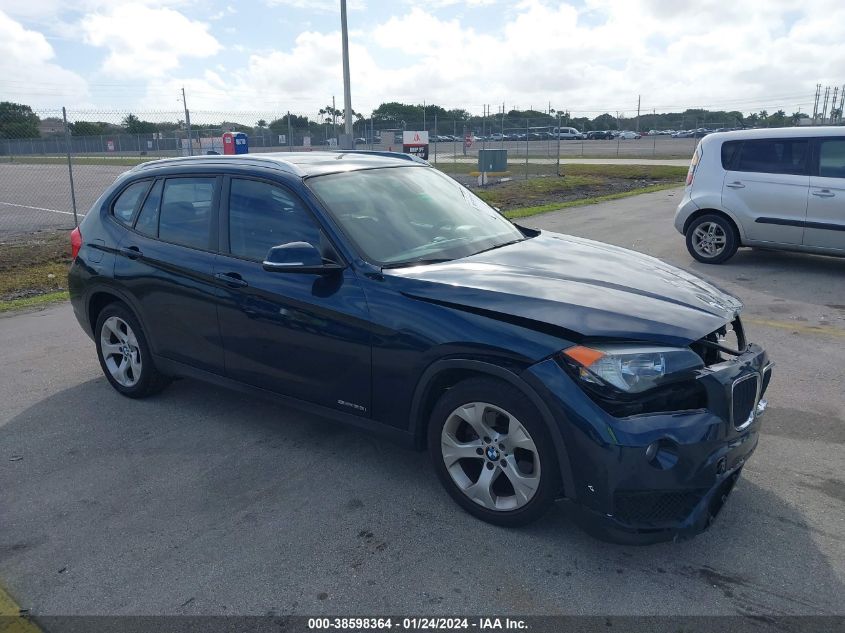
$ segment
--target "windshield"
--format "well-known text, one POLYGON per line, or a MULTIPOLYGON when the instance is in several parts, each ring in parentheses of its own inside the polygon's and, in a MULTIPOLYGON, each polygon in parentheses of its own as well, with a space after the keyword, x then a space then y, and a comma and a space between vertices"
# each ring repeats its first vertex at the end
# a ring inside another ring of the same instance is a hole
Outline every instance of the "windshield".
POLYGON ((454 180, 432 168, 408 166, 354 171, 311 178, 307 182, 345 233, 369 262, 384 266, 390 266, 455 259, 524 239, 520 231, 491 207, 454 180))

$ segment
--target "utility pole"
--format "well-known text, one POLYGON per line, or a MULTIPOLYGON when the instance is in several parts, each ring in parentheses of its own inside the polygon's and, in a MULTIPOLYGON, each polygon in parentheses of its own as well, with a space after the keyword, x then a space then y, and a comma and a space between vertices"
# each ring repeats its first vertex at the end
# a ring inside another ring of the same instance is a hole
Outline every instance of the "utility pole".
POLYGON ((637 133, 641 132, 640 131, 640 115, 641 99, 641 95, 638 95, 637 117, 636 128, 637 133))
POLYGON ((188 143, 189 155, 193 157, 193 152, 192 139, 190 117, 189 111, 187 107, 185 91, 184 87, 182 87, 182 91, 183 103, 185 114, 186 129, 188 138, 188 143))
POLYGON ((351 98, 348 41, 347 16, 347 5, 346 0, 340 0, 341 8, 342 36, 343 69, 344 91, 344 109, 345 131, 344 137, 341 144, 344 149, 353 149, 354 145, 353 139, 351 98))

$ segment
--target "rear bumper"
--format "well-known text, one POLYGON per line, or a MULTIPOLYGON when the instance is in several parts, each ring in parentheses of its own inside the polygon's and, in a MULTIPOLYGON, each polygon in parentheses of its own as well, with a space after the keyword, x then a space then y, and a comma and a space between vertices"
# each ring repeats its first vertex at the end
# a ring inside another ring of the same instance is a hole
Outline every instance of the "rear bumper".
POLYGON ((674 219, 674 226, 679 233, 684 234, 684 226, 691 215, 701 208, 692 200, 691 195, 692 191, 691 187, 686 187, 683 196, 676 209, 674 219))
POLYGON ((574 505, 573 514, 577 522, 600 538, 625 543, 647 543, 688 538, 706 529, 718 514, 736 482, 744 465, 756 448, 765 404, 762 400, 771 366, 764 350, 750 344, 747 351, 735 360, 703 371, 699 379, 707 392, 707 408, 615 418, 594 403, 555 361, 546 361, 528 369, 526 378, 550 406, 561 433, 572 472, 572 485, 563 493, 574 505), (734 389, 750 377, 757 377, 759 388, 753 394, 753 415, 734 406, 734 389))

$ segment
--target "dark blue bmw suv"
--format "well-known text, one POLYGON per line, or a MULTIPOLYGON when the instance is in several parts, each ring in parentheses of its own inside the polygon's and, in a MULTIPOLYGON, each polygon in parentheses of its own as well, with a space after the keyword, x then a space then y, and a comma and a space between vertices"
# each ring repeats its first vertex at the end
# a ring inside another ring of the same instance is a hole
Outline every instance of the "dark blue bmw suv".
POLYGON ((739 318, 740 302, 703 281, 653 258, 605 244, 516 226, 465 188, 418 159, 396 154, 357 152, 316 152, 170 159, 145 163, 126 172, 102 195, 73 234, 69 287, 75 315, 94 342, 105 377, 120 394, 137 399, 157 392, 179 375, 275 397, 430 452, 436 473, 453 499, 476 517, 512 527, 538 518, 557 499, 569 499, 575 519, 606 539, 646 542, 689 536, 703 530, 720 509, 756 445, 772 365, 763 349, 747 341, 739 318))

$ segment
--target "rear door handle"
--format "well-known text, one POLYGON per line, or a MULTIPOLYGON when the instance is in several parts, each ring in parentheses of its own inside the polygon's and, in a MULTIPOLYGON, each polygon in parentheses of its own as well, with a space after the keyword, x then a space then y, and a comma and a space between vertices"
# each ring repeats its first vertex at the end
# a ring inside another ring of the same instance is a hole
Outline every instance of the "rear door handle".
POLYGON ((738 181, 733 181, 735 182, 729 183, 725 186, 736 189, 742 188, 746 188, 744 184, 738 181))
POLYGON ((124 247, 119 249, 119 253, 124 256, 130 259, 134 260, 138 259, 142 257, 142 253, 137 246, 131 246, 129 247, 124 247))
POLYGON ((241 278, 240 274, 235 272, 230 272, 226 273, 217 273, 213 276, 219 280, 234 288, 248 286, 247 282, 241 278))
POLYGON ((836 194, 827 189, 821 189, 823 190, 811 192, 814 196, 826 198, 832 197, 836 196, 834 195, 836 194))

